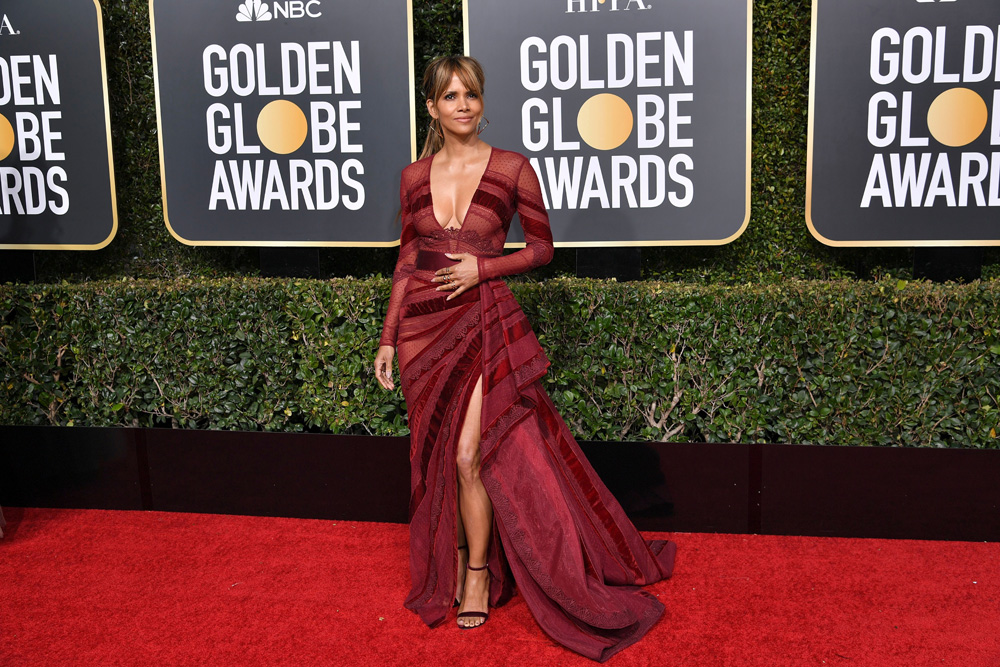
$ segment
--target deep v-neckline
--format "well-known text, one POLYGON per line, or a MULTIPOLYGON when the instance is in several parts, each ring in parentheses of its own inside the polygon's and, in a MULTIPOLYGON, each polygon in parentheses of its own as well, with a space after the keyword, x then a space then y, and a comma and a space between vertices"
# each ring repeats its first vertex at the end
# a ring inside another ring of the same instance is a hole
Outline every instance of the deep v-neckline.
POLYGON ((494 147, 490 146, 490 151, 485 168, 480 176, 465 214, 457 227, 450 227, 441 224, 435 212, 433 192, 432 177, 433 162, 437 154, 432 155, 430 164, 428 170, 428 189, 430 200, 432 217, 437 225, 444 231, 456 231, 463 228, 472 206, 475 202, 475 198, 481 187, 486 174, 489 170, 494 153, 494 147))

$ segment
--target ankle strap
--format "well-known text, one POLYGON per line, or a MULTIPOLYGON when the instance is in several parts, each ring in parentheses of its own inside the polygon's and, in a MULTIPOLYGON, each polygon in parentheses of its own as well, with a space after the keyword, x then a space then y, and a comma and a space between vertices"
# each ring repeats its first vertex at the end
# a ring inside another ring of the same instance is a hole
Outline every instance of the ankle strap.
POLYGON ((475 571, 479 571, 487 569, 488 565, 488 563, 487 563, 480 567, 475 567, 470 565, 472 564, 467 564, 467 569, 470 570, 475 571))

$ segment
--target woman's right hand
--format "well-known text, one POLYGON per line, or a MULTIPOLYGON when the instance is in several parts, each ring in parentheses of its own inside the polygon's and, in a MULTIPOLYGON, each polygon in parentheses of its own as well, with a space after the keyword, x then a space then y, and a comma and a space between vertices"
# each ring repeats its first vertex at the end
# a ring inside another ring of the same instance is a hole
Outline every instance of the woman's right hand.
POLYGON ((394 346, 383 345, 379 347, 374 364, 375 375, 380 385, 387 390, 394 390, 394 385, 392 378, 392 363, 395 352, 394 346))

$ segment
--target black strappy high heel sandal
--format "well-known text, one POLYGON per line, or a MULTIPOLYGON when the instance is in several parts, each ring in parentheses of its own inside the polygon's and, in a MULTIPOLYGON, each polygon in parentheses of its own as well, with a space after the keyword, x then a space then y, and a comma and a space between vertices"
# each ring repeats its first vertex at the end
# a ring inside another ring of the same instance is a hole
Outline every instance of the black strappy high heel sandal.
MULTIPOLYGON (((475 629, 483 626, 488 621, 489 615, 488 611, 486 612, 464 612, 458 613, 458 620, 466 617, 473 618, 483 618, 482 622, 478 625, 474 626, 469 626, 459 625, 460 629, 464 630, 475 629)), ((474 567, 467 563, 467 569, 473 571, 479 571, 486 570, 488 566, 488 563, 480 567, 474 567)), ((489 574, 487 571, 487 577, 489 574)))

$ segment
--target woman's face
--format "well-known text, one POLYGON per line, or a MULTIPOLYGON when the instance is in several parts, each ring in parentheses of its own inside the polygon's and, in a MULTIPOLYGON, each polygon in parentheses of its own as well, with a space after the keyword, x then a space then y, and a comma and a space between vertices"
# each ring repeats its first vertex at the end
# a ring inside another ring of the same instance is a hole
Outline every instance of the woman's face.
POLYGON ((457 74, 454 74, 447 88, 435 101, 427 100, 428 113, 434 118, 439 120, 443 132, 460 137, 466 137, 476 132, 483 112, 483 103, 481 97, 476 93, 467 89, 457 74))

